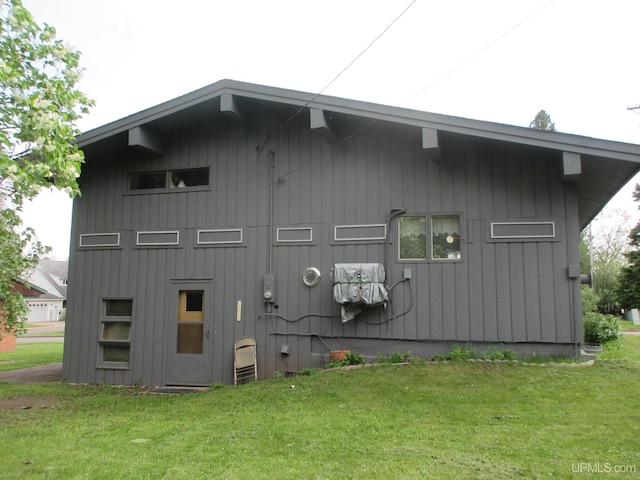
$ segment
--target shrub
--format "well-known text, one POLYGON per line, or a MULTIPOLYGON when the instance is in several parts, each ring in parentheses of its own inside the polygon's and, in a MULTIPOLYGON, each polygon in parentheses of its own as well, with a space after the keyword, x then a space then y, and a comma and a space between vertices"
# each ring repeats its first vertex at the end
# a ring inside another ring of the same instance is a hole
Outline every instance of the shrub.
POLYGON ((582 285, 581 290, 582 308, 583 316, 586 316, 590 314, 598 311, 598 306, 600 302, 600 298, 592 288, 586 285, 582 285))
POLYGON ((484 360, 513 360, 517 359, 517 354, 510 349, 494 350, 490 348, 482 354, 481 358, 484 360))
POLYGON ((621 335, 621 330, 618 318, 612 315, 596 314, 588 314, 584 320, 584 341, 587 343, 603 344, 617 341, 621 335))
POLYGON ((339 361, 332 361, 325 365, 326 368, 334 368, 346 366, 351 365, 357 365, 365 363, 364 355, 360 354, 352 353, 354 352, 349 351, 345 356, 343 360, 339 361))
POLYGON ((451 351, 446 354, 438 354, 434 356, 434 360, 463 361, 467 361, 476 357, 477 352, 473 347, 467 346, 455 345, 452 351, 451 351))
POLYGON ((346 354, 344 361, 346 366, 347 365, 355 365, 364 364, 365 362, 364 356, 361 354, 357 354, 350 351, 346 354))
POLYGON ((377 360, 378 363, 389 363, 393 364, 398 363, 405 363, 412 362, 417 358, 413 356, 412 351, 408 351, 408 352, 404 354, 393 352, 386 356, 378 355, 377 360))

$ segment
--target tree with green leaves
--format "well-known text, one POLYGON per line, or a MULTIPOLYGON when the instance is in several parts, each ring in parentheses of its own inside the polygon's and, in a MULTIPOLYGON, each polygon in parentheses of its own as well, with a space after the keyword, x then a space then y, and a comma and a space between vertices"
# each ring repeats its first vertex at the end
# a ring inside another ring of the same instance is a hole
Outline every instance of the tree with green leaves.
MULTIPOLYGON (((631 250, 625 254, 628 264, 622 268, 618 279, 617 294, 618 302, 622 308, 627 309, 640 308, 640 222, 633 228, 628 236, 630 246, 631 250)), ((640 202, 640 184, 636 184, 633 195, 635 202, 640 202)))
POLYGON ((538 113, 532 121, 529 126, 530 128, 547 131, 556 132, 555 125, 551 120, 550 115, 543 109, 538 112, 538 113))
POLYGON ((35 239, 35 231, 23 226, 19 214, 25 201, 33 199, 42 188, 52 187, 66 191, 71 197, 79 194, 78 178, 84 157, 74 141, 79 132, 75 125, 94 103, 76 88, 82 72, 79 63, 80 54, 57 39, 55 29, 48 25, 39 26, 20 0, 0 0, 0 306, 3 326, 0 331, 16 331, 21 328, 28 312, 24 298, 13 290, 14 283, 37 265, 38 258, 48 250, 35 239))
POLYGON ((592 273, 592 285, 600 301, 599 306, 600 312, 611 313, 618 310, 616 289, 618 276, 622 268, 626 263, 625 253, 630 249, 626 240, 627 234, 632 225, 631 217, 628 212, 620 209, 605 209, 596 216, 581 236, 585 243, 589 246, 590 262, 590 273, 592 273))

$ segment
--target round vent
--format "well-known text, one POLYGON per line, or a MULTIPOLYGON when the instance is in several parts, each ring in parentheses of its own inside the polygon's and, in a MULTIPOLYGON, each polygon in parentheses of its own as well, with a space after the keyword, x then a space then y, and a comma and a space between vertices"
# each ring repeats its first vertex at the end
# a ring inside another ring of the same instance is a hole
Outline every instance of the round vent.
POLYGON ((303 272, 302 279, 303 282, 306 286, 311 287, 318 285, 321 279, 321 274, 320 270, 314 267, 309 267, 303 272))

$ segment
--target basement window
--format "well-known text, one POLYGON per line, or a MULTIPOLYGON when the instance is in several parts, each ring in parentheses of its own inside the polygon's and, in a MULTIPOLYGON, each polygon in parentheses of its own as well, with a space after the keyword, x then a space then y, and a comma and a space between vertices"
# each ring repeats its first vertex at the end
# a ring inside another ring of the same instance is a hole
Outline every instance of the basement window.
POLYGON ((108 368, 120 368, 129 366, 131 342, 132 308, 133 304, 132 299, 103 299, 103 312, 101 322, 100 344, 101 354, 101 366, 108 368))

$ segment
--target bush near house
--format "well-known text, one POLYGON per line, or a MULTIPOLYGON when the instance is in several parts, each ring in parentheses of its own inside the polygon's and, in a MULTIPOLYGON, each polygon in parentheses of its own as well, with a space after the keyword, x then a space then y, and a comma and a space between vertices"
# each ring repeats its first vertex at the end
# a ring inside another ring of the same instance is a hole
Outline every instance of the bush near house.
POLYGON ((613 315, 607 314, 601 314, 595 313, 584 319, 584 341, 587 343, 604 344, 617 341, 621 335, 621 331, 619 319, 613 315))
POLYGON ((583 317, 584 343, 601 344, 616 342, 622 336, 619 318, 610 314, 601 314, 598 310, 600 299, 591 287, 582 286, 582 303, 583 317))

